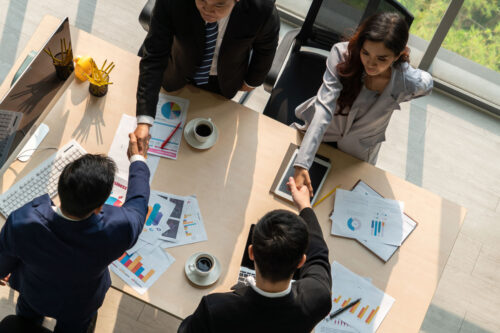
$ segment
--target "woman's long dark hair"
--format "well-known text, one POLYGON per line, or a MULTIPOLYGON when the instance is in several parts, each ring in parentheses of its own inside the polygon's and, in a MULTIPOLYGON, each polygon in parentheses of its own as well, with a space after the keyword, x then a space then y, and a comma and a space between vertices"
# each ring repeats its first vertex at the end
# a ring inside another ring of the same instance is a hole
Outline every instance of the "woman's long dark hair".
POLYGON ((395 63, 409 62, 409 52, 405 50, 409 34, 408 26, 403 18, 395 13, 381 13, 375 14, 365 20, 349 40, 347 53, 345 61, 340 63, 336 66, 343 88, 337 101, 338 107, 338 114, 343 114, 342 111, 346 106, 350 108, 360 92, 362 87, 362 77, 364 69, 360 56, 361 49, 366 40, 377 42, 383 42, 386 48, 387 48, 397 55, 404 51, 402 55, 397 59, 395 63))

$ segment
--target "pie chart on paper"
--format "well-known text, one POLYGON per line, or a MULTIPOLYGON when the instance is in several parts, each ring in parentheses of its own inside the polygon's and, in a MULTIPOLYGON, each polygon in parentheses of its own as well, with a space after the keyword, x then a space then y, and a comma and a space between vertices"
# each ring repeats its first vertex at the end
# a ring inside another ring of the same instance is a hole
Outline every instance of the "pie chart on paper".
POLYGON ((177 119, 180 117, 181 113, 181 108, 177 103, 173 102, 168 102, 162 105, 161 111, 163 116, 168 119, 177 119))

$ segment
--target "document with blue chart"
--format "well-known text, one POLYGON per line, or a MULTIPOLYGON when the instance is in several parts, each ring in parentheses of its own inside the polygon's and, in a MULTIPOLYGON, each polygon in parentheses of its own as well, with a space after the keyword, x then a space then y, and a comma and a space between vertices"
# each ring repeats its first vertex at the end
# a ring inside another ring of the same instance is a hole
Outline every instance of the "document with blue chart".
POLYGON ((332 234, 353 238, 398 246, 403 242, 403 203, 390 199, 386 199, 374 196, 370 196, 363 193, 354 192, 338 189, 335 198, 334 211, 331 217, 332 221, 332 234))

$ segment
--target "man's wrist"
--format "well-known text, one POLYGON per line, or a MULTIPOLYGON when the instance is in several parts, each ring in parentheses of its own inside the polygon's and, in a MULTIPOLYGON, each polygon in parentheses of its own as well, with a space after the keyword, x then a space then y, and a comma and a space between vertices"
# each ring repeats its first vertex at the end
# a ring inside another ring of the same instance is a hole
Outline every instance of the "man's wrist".
POLYGON ((151 126, 152 126, 154 122, 154 118, 150 116, 144 115, 141 115, 137 116, 137 124, 145 124, 151 126))
POLYGON ((144 156, 140 154, 135 154, 131 156, 129 160, 130 160, 130 163, 132 163, 136 161, 139 161, 146 162, 146 160, 144 156))

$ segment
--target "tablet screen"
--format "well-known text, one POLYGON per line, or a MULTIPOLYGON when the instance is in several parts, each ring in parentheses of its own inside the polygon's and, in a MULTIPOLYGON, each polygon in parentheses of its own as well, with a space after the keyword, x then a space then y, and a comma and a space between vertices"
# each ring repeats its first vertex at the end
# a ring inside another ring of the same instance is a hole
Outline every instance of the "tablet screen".
MULTIPOLYGON (((309 170, 309 173, 314 194, 313 202, 315 201, 317 193, 321 190, 321 186, 329 170, 330 166, 329 162, 322 160, 317 157, 316 156, 311 167, 309 170)), ((295 169, 293 165, 295 160, 297 156, 297 150, 294 154, 292 159, 288 166, 287 170, 282 179, 280 183, 276 192, 283 192, 281 193, 290 196, 289 200, 291 200, 291 193, 288 189, 287 184, 289 178, 294 176, 295 169)))

